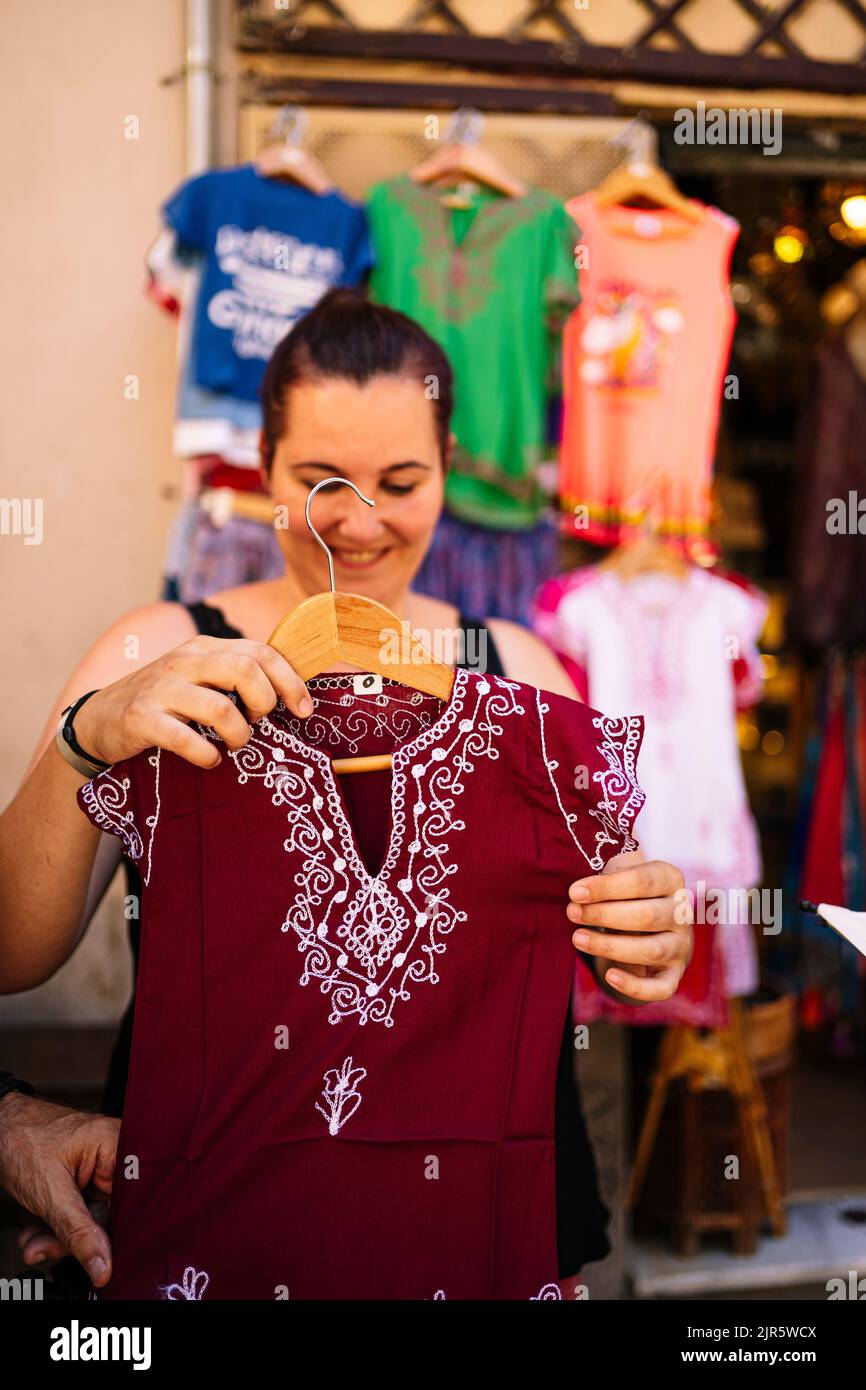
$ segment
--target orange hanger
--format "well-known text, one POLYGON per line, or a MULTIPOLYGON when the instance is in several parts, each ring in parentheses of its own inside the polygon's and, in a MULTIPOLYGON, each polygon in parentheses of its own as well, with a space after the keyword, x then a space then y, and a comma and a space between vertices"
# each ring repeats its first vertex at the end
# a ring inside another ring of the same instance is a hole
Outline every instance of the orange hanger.
POLYGON ((322 165, 311 153, 301 147, 301 142, 308 123, 307 113, 298 106, 286 106, 276 119, 270 133, 274 143, 267 145, 255 162, 256 171, 265 177, 277 179, 287 179, 297 183, 318 195, 333 191, 335 186, 322 165))
POLYGON ((657 165, 641 162, 630 162, 614 169, 604 180, 595 193, 596 205, 603 207, 608 206, 631 207, 639 200, 679 213, 690 222, 700 223, 706 215, 706 210, 702 204, 681 194, 668 174, 657 165))
MULTIPOLYGON (((445 132, 445 143, 409 173, 414 182, 428 184, 444 179, 465 181, 482 184, 507 197, 519 198, 526 195, 527 187, 509 173, 493 153, 479 144, 484 118, 481 112, 469 107, 460 107, 451 120, 445 132)), ((459 194, 455 197, 446 193, 441 200, 451 206, 468 206, 467 201, 459 198, 459 194)))
MULTIPOLYGON (((333 668, 335 662, 347 663, 447 701, 455 680, 454 668, 436 659, 412 633, 408 624, 382 604, 358 594, 336 592, 332 553, 313 525, 310 514, 312 499, 321 488, 333 484, 347 484, 366 505, 376 505, 347 479, 337 476, 322 480, 312 488, 304 508, 308 527, 327 555, 331 590, 309 597, 278 622, 267 643, 284 656, 305 681, 333 668), (395 638, 408 660, 390 661, 383 654, 395 638)), ((370 771, 392 767, 391 754, 332 760, 334 772, 370 771)))

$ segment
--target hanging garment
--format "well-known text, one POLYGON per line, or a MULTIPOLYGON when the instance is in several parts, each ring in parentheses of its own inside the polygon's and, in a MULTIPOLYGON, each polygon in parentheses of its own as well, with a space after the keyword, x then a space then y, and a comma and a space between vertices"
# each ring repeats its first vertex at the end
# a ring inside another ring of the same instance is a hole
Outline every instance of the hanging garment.
POLYGON ((227 391, 211 391, 195 383, 194 322, 205 258, 204 253, 182 245, 172 229, 164 229, 151 246, 146 257, 148 297, 178 320, 176 355, 178 381, 172 442, 174 455, 182 459, 206 456, 219 456, 235 467, 257 470, 260 462, 259 441, 262 419, 260 402, 239 399, 227 391))
POLYGON ((801 646, 822 651, 834 643, 849 648, 866 646, 866 542, 866 517, 857 510, 866 493, 866 457, 862 446, 866 433, 866 382, 857 372, 843 336, 830 338, 817 348, 812 378, 799 426, 797 444, 798 470, 793 536, 792 590, 786 625, 789 637, 801 646))
MULTIPOLYGON (((556 1217, 560 1280, 568 1278, 588 1263, 603 1259, 612 1250, 607 1231, 611 1213, 599 1194, 597 1170, 574 1074, 574 1029, 570 1000, 562 1036, 556 1087, 555 1124, 556 1169, 556 1217)), ((134 1016, 135 987, 133 982, 133 994, 121 1020, 112 1054, 101 1106, 104 1113, 120 1118, 124 1110, 134 1016)), ((506 675, 493 635, 485 625, 461 612, 457 624, 463 635, 461 665, 488 675, 506 675)), ((190 604, 189 611, 198 631, 209 636, 240 639, 245 634, 228 624, 222 611, 209 603, 190 604)), ((370 808, 370 820, 378 830, 379 840, 371 828, 365 861, 371 874, 384 857, 387 846, 383 843, 388 814, 385 780, 376 779, 383 800, 370 808)), ((125 857, 127 899, 140 905, 142 896, 141 876, 135 862, 125 857)), ((141 915, 131 917, 127 926, 136 977, 140 953, 141 915)), ((341 775, 339 779, 346 796, 352 795, 353 776, 341 775)))
POLYGON ((182 245, 201 252, 204 258, 191 349, 196 384, 256 404, 266 361, 293 324, 334 285, 355 285, 363 280, 372 262, 364 208, 336 192, 318 195, 292 182, 266 178, 250 163, 238 167, 209 171, 186 181, 163 206, 163 217, 182 245))
POLYGON ((581 229, 585 264, 581 280, 582 303, 568 321, 563 338, 564 421, 560 460, 560 495, 570 529, 577 538, 604 545, 616 544, 652 516, 657 528, 689 549, 697 545, 706 558, 711 476, 724 372, 728 359, 735 317, 726 278, 738 224, 711 206, 699 224, 686 226, 676 212, 601 207, 590 192, 566 204, 581 229))
MULTIPOLYGON (((556 647, 556 613, 564 596, 588 581, 593 581, 596 574, 594 565, 586 565, 574 570, 545 579, 534 595, 530 608, 531 625, 553 649, 573 683, 581 699, 588 700, 587 668, 556 647)), ((730 664, 737 710, 746 710, 760 702, 763 694, 764 678, 760 652, 754 639, 741 648, 738 655, 732 655, 730 664)), ((757 618, 764 622, 767 609, 767 597, 745 577, 733 571, 714 566, 712 572, 715 578, 724 580, 743 590, 750 598, 757 618)))
POLYGON ((203 771, 164 751, 149 750, 100 774, 80 790, 79 803, 96 826, 119 836, 142 875, 144 923, 130 1078, 117 1154, 136 1154, 137 1176, 126 1181, 120 1156, 110 1205, 115 1274, 100 1298, 357 1298, 538 1298, 557 1278, 553 1121, 555 1077, 575 955, 564 902, 568 883, 634 845, 630 830, 643 798, 634 776, 643 723, 636 717, 607 718, 573 702, 511 681, 457 670, 451 698, 444 703, 392 682, 381 694, 356 695, 354 676, 331 675, 310 682, 315 701, 324 693, 333 707, 310 727, 278 705, 237 753, 220 744, 220 766, 203 771), (331 771, 331 757, 393 751, 385 857, 375 876, 364 863, 364 790, 359 784, 348 799, 331 771))
POLYGON ((837 651, 827 663, 821 702, 820 734, 813 736, 805 775, 796 858, 792 853, 789 886, 793 888, 786 935, 797 943, 798 956, 793 965, 803 995, 811 991, 810 1009, 822 1020, 854 1015, 860 1006, 863 961, 853 946, 836 934, 827 932, 819 918, 793 910, 801 898, 834 903, 857 912, 866 907, 864 792, 866 788, 866 764, 863 757, 863 731, 866 720, 866 662, 861 654, 850 656, 837 651))
POLYGON ((593 1018, 597 1006, 604 1015, 635 1024, 684 1023, 713 1027, 725 1026, 727 996, 750 993, 757 987, 757 951, 746 901, 729 890, 746 890, 760 883, 761 865, 757 829, 749 809, 737 741, 733 662, 740 661, 744 682, 752 688, 758 666, 757 640, 766 615, 766 596, 693 567, 682 581, 666 573, 647 573, 625 581, 612 570, 587 568, 559 581, 561 601, 551 610, 551 586, 535 614, 536 631, 573 663, 573 678, 592 704, 614 709, 636 700, 646 713, 647 729, 642 758, 642 782, 650 797, 641 822, 641 843, 649 857, 667 860, 680 867, 698 912, 693 957, 674 998, 636 1010, 596 994, 586 966, 579 961, 576 972, 575 1020, 593 1018))
POLYGON ((577 229, 557 198, 537 188, 520 198, 506 198, 482 186, 467 209, 450 209, 441 203, 441 189, 420 185, 406 175, 376 184, 369 194, 368 213, 376 260, 370 279, 370 296, 415 318, 444 347, 455 373, 454 432, 458 441, 446 483, 446 504, 455 515, 477 525, 508 530, 529 529, 537 522, 547 502, 534 474, 546 451, 546 399, 559 375, 558 343, 561 326, 578 299, 574 251, 577 229))
POLYGON ((477 526, 442 512, 431 545, 414 580, 415 591, 444 600, 465 612, 474 612, 527 624, 533 596, 544 578, 556 565, 558 550, 557 531, 552 520, 545 516, 532 530, 511 532, 477 526))
POLYGON ((188 547, 177 583, 177 599, 186 604, 195 603, 213 594, 247 583, 278 578, 285 572, 285 560, 272 525, 247 517, 233 516, 220 525, 202 507, 196 507, 194 523, 188 537, 188 547))

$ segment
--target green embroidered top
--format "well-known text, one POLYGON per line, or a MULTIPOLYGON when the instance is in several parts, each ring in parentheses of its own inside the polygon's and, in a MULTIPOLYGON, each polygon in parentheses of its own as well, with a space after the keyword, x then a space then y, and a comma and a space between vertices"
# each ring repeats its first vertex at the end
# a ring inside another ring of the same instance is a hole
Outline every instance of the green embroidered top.
POLYGON ((407 174, 373 185, 367 205, 376 259, 368 287, 372 299, 401 310, 421 323, 446 351, 455 373, 454 431, 457 441, 445 491, 448 509, 465 520, 503 529, 528 529, 537 522, 545 501, 536 478, 536 465, 544 457, 547 397, 559 382, 559 336, 565 320, 579 301, 574 250, 580 231, 556 196, 535 188, 521 198, 508 198, 482 186, 466 208, 450 208, 441 202, 442 187, 417 185, 407 174))

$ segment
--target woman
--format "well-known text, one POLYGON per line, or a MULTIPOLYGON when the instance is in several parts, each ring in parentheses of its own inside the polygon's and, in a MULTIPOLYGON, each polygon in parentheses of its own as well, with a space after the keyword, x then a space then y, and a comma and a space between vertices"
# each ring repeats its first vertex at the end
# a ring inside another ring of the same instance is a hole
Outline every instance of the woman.
MULTIPOLYGON (((203 768, 219 761, 214 745, 191 728, 190 721, 212 726, 232 750, 245 746, 253 724, 282 699, 299 718, 310 714, 313 704, 300 677, 265 642, 280 618, 327 583, 324 556, 304 521, 304 502, 315 483, 334 475, 348 479, 377 504, 365 508, 348 487, 330 487, 316 497, 315 525, 333 554, 337 588, 364 593, 434 638, 438 656, 463 665, 467 646, 479 641, 481 668, 573 699, 574 691, 556 659, 534 635, 504 620, 479 623, 410 588, 439 518, 451 450, 452 370, 438 345, 416 323, 349 290, 334 290, 303 318, 272 354, 263 385, 262 468, 276 506, 277 530, 287 565, 282 578, 227 590, 190 609, 175 603, 152 604, 125 615, 94 644, 68 681, 47 723, 30 772, 3 818, 0 839, 0 990, 28 989, 49 977, 71 955, 118 863, 118 842, 90 825, 76 806, 75 791, 86 779, 59 756, 53 737, 62 710, 95 689, 74 716, 75 741, 91 757, 111 764, 158 745, 203 768), (226 694, 237 691, 247 716, 226 694)), ((623 856, 602 875, 573 882, 562 912, 575 924, 574 945, 599 963, 605 986, 633 1002, 667 998, 675 991, 691 952, 691 933, 675 910, 682 877, 672 866, 623 856), (618 929, 615 956, 610 938, 594 928, 618 929)), ((571 1078, 567 1021, 557 1097, 558 1222, 561 1277, 574 1276, 583 1262, 607 1253, 606 1210, 598 1197, 593 1164, 571 1078), (578 1173, 586 1191, 575 1194, 578 1173)), ((124 1020, 106 1096, 106 1110, 121 1113, 132 1013, 124 1020)), ((41 1244, 39 1254, 58 1253, 58 1244, 41 1244)))

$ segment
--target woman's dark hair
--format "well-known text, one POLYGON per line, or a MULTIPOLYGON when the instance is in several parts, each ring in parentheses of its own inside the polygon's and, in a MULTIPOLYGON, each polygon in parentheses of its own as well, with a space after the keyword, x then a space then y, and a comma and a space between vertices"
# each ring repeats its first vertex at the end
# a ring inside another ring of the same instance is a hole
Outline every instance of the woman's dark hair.
POLYGON ((278 442, 284 431, 289 392, 297 382, 319 378, 344 378, 362 385, 375 376, 385 374, 414 377, 433 389, 430 398, 435 414, 438 438, 443 460, 446 456, 453 403, 453 372, 444 350, 417 322, 401 312, 370 301, 362 290, 338 287, 330 290, 301 318, 275 348, 265 370, 261 389, 265 464, 269 470, 278 442))

